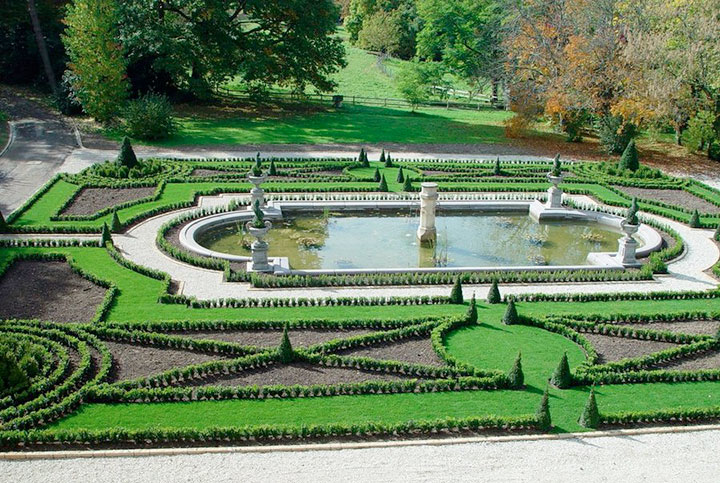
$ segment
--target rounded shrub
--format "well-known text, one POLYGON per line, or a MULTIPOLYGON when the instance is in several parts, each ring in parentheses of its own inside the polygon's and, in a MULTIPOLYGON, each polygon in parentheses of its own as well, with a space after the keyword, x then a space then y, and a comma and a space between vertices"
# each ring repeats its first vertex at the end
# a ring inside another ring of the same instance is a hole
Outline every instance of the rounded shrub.
POLYGON ((173 114, 172 106, 167 97, 160 95, 150 93, 129 102, 123 113, 126 133, 133 138, 145 140, 155 140, 169 138, 176 130, 176 126, 173 114))

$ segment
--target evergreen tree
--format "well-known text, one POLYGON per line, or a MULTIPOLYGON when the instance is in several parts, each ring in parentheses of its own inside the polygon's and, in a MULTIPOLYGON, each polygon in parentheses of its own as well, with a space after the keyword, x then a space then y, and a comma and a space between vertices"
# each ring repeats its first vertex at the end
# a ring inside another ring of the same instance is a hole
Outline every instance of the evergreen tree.
POLYGON ((582 426, 588 428, 597 428, 600 422, 600 416, 593 387, 591 389, 590 394, 578 422, 582 426))
POLYGON ((121 224, 116 211, 113 211, 113 214, 111 222, 110 229, 112 233, 117 233, 121 232, 122 228, 122 224, 121 224))
POLYGON ((698 211, 696 208, 693 213, 689 222, 689 226, 692 228, 700 228, 701 226, 700 216, 698 211))
POLYGON ((277 176, 277 169, 273 159, 271 160, 268 173, 271 176, 277 176))
POLYGON ((381 177, 378 188, 378 191, 382 192, 386 192, 388 191, 388 187, 384 174, 381 177))
POLYGON ((572 377, 569 366, 567 355, 566 351, 562 357, 551 378, 550 382, 556 387, 563 389, 569 388, 572 384, 572 377))
POLYGON ((365 163, 365 151, 362 147, 360 153, 358 157, 358 162, 360 165, 364 165, 365 163))
POLYGON ((381 178, 381 176, 380 172, 378 168, 376 168, 374 172, 374 181, 376 182, 380 182, 381 178))
POLYGON ((500 164, 500 160, 499 156, 495 159, 493 174, 496 176, 501 176, 502 174, 501 166, 500 164))
POLYGON ((508 302, 507 308, 502 320, 503 324, 507 325, 511 325, 516 324, 519 320, 518 314, 515 305, 514 299, 510 298, 508 302))
POLYGON ((7 231, 8 226, 6 221, 1 211, 0 214, 0 233, 5 233, 3 232, 7 231))
POLYGON ((625 149, 621 156, 619 164, 619 168, 625 170, 636 171, 639 167, 639 157, 634 140, 631 140, 625 149))
POLYGON ((278 348, 278 353, 280 362, 286 364, 292 362, 294 359, 294 351, 291 344, 288 333, 288 324, 286 323, 284 327, 281 342, 278 348))
POLYGON ((404 183, 405 177, 403 173, 403 169, 401 166, 398 171, 397 177, 396 180, 399 183, 404 183))
POLYGON ((475 296, 473 293, 467 313, 466 318, 469 324, 473 324, 477 323, 478 315, 475 296))
POLYGON ((413 192, 412 181, 409 175, 405 176, 402 190, 406 192, 413 192))
POLYGON ((391 153, 387 153, 385 161, 385 167, 389 168, 393 166, 392 161, 390 154, 391 153))
POLYGON ((536 417, 538 424, 539 429, 543 431, 548 431, 552 428, 552 424, 551 417, 549 409, 549 389, 546 387, 540 404, 536 412, 536 417))
POLYGON ((123 139, 120 151, 117 160, 118 163, 123 166, 128 168, 128 170, 133 168, 139 164, 139 163, 132 147, 129 139, 126 135, 123 139))
POLYGON ((379 162, 385 164, 386 162, 386 155, 384 149, 382 149, 381 154, 379 160, 379 162))
POLYGON ((519 352, 512 367, 508 375, 509 382, 511 388, 516 389, 521 389, 524 385, 524 375, 522 367, 521 357, 521 353, 519 352))
POLYGON ((464 300, 463 296, 462 287, 462 281, 460 276, 458 276, 455 281, 449 297, 450 304, 462 304, 464 300))
POLYGON ((109 228, 107 224, 108 223, 103 223, 103 225, 101 235, 101 247, 105 247, 108 242, 112 243, 112 239, 109 228))
POLYGON ((499 289, 497 279, 493 280, 487 296, 487 303, 492 304, 497 304, 502 302, 502 298, 499 289))

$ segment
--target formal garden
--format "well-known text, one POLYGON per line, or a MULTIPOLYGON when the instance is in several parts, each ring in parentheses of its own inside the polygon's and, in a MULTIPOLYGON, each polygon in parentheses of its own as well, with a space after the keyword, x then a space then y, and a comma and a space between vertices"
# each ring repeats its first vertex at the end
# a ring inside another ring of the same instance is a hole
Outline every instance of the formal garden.
POLYGON ((127 140, 116 158, 74 174, 57 175, 21 207, 3 218, 0 255, 2 313, 3 377, 0 398, 0 440, 5 449, 145 445, 151 446, 433 437, 453 435, 560 432, 715 421, 720 415, 720 316, 717 309, 719 191, 694 180, 675 178, 640 164, 632 143, 618 163, 440 159, 408 159, 383 151, 380 158, 362 153, 342 159, 251 158, 243 159, 138 159, 127 140), (364 235, 347 224, 354 219, 368 234, 340 261, 324 250, 347 229, 353 239, 364 235), (476 258, 483 245, 502 245, 474 265, 466 264, 458 247, 479 237, 483 243, 467 245, 476 258), (214 220, 205 239, 188 235, 194 222, 214 220), (563 254, 579 251, 581 259, 566 264, 563 254), (387 231, 389 242, 372 242, 387 231), (631 245, 631 261, 621 255, 631 245))

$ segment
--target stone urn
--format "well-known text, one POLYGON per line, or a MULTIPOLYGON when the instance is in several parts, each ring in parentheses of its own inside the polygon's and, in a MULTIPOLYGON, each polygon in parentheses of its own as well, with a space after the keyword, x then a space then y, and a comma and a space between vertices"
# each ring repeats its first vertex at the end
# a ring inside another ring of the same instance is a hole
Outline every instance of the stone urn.
POLYGON ((254 185, 250 192, 251 196, 251 206, 255 206, 255 202, 258 201, 261 208, 265 203, 264 196, 264 190, 259 186, 267 180, 267 175, 263 173, 262 175, 258 176, 254 176, 251 171, 248 175, 248 180, 254 185))
POLYGON ((547 176, 548 181, 552 184, 554 188, 557 188, 564 178, 562 174, 558 176, 553 175, 552 173, 548 173, 547 176))
POLYGON ((633 235, 638 232, 640 224, 631 224, 626 221, 628 220, 623 219, 620 224, 621 228, 628 238, 632 238, 632 234, 633 235))
POLYGON ((556 208, 554 209, 562 208, 562 196, 563 192, 559 187, 559 185, 562 181, 564 177, 563 175, 557 176, 553 175, 551 171, 547 176, 548 181, 553 185, 548 189, 548 199, 546 205, 547 208, 556 208))
POLYGON ((273 271, 268 261, 268 244, 264 239, 273 224, 269 221, 265 219, 263 228, 254 227, 252 221, 247 222, 245 226, 249 234, 255 238, 255 241, 251 244, 252 260, 252 271, 263 272, 273 271))
POLYGON ((619 240, 619 246, 616 258, 624 267, 634 266, 638 266, 639 264, 636 258, 637 241, 632 237, 639 229, 640 224, 631 224, 626 221, 628 220, 623 219, 620 224, 621 229, 626 235, 619 240))

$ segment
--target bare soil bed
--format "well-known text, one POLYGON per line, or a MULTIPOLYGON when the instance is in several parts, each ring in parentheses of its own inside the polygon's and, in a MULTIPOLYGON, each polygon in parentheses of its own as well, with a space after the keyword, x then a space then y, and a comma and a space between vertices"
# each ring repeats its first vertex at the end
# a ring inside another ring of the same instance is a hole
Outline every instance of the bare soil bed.
POLYGON ((394 343, 368 347, 363 347, 339 351, 338 353, 344 355, 358 357, 366 357, 384 360, 391 360, 419 364, 441 366, 446 364, 439 358, 433 349, 429 338, 412 338, 394 343))
MULTIPOLYGON (((236 343, 246 346, 269 347, 277 347, 280 343, 282 336, 282 330, 229 330, 225 331, 187 331, 177 334, 196 339, 208 339, 236 343)), ((349 338, 374 332, 374 330, 362 329, 336 330, 304 329, 289 330, 289 336, 291 343, 294 347, 304 347, 321 343, 336 339, 349 338)))
POLYGON ((217 176, 236 175, 247 174, 240 170, 222 170, 199 168, 197 168, 192 171, 190 176, 195 177, 212 177, 217 176))
POLYGON ((720 351, 712 351, 696 355, 656 365, 652 368, 658 369, 686 371, 690 370, 713 369, 720 369, 720 351))
POLYGON ((250 386, 255 385, 259 386, 282 385, 310 385, 321 384, 328 385, 332 384, 361 382, 373 380, 386 381, 396 381, 410 378, 399 375, 345 368, 317 366, 305 363, 294 363, 285 365, 269 366, 264 368, 227 376, 192 382, 190 384, 208 386, 212 385, 231 386, 250 386))
POLYGON ((720 327, 720 321, 677 321, 673 322, 662 322, 642 323, 620 324, 621 325, 626 325, 641 329, 668 331, 676 333, 693 334, 702 334, 715 335, 720 327))
POLYGON ((0 319, 16 318, 21 319, 37 319, 58 322, 90 322, 94 318, 98 305, 102 303, 106 289, 98 286, 75 273, 66 262, 23 260, 12 264, 0 280, 0 319))
POLYGON ((611 362, 623 359, 639 357, 671 348, 677 347, 677 344, 666 342, 643 340, 589 333, 582 334, 588 339, 595 348, 599 357, 599 363, 611 362))
POLYGON ((83 188, 79 194, 70 205, 66 207, 61 213, 63 215, 92 215, 104 209, 121 204, 126 202, 133 201, 151 196, 155 193, 156 187, 153 186, 149 187, 113 188, 83 188))
POLYGON ((720 213, 720 207, 692 194, 682 190, 670 189, 658 189, 618 186, 613 186, 617 189, 630 196, 659 201, 691 210, 697 210, 702 213, 720 213))
POLYGON ((111 381, 119 381, 151 376, 168 370, 206 362, 223 358, 223 356, 206 354, 190 351, 152 347, 121 343, 104 341, 113 356, 113 368, 111 372, 111 381))

